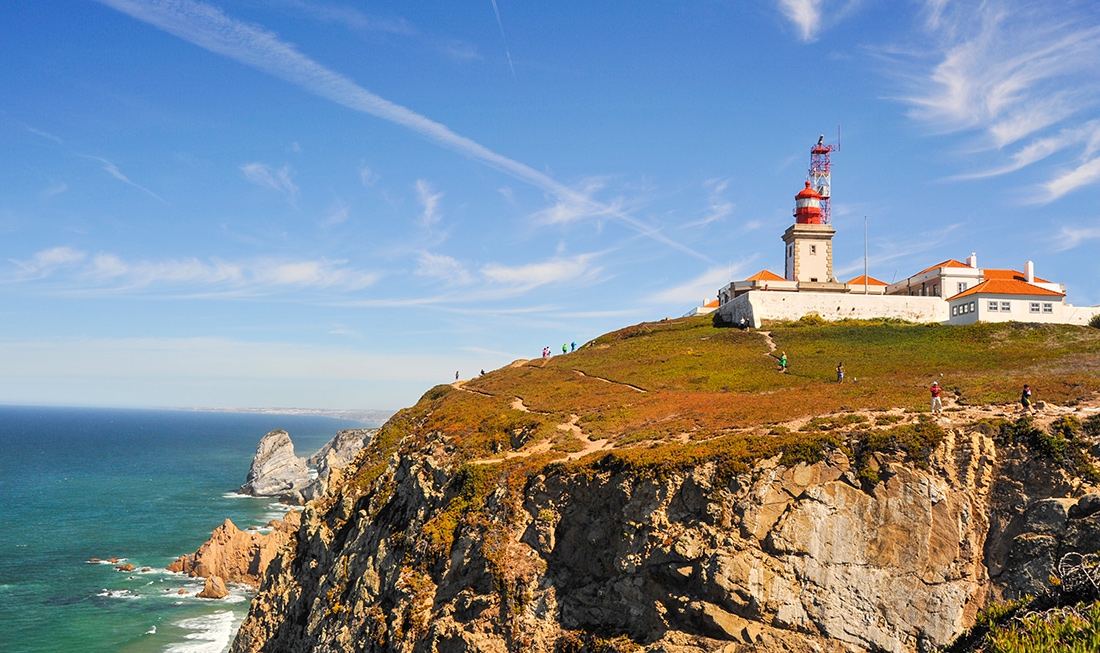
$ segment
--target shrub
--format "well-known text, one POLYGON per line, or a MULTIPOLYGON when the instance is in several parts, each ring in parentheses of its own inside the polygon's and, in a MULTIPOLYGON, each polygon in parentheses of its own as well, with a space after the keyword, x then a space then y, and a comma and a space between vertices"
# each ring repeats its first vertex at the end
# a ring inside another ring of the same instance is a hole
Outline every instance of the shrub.
POLYGON ((1089 322, 1088 321, 1089 326, 1096 328, 1100 328, 1100 312, 1091 318, 1089 322))
POLYGON ((1085 419, 1082 425, 1083 432, 1088 436, 1094 438, 1100 438, 1100 414, 1097 414, 1085 419))
POLYGON ((1000 436, 1003 442, 1010 444, 1016 443, 1023 444, 1039 455, 1061 466, 1068 471, 1075 473, 1093 482, 1100 482, 1100 470, 1095 465, 1089 452, 1090 444, 1079 435, 1082 427, 1082 423, 1070 414, 1059 418, 1052 423, 1050 433, 1033 426, 1030 416, 1026 416, 1014 423, 1006 423, 1002 425, 1000 436))

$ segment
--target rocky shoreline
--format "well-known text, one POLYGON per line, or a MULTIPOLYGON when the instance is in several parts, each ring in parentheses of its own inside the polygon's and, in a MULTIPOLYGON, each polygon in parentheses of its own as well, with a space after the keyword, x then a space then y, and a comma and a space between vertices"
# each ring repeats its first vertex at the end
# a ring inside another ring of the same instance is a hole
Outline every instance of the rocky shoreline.
MULTIPOLYGON (((251 496, 275 498, 288 505, 299 506, 308 500, 323 494, 329 482, 363 447, 378 429, 352 429, 341 431, 308 460, 295 456, 292 440, 287 432, 282 430, 271 431, 260 440, 244 484, 238 492, 251 496)), ((242 531, 229 519, 214 530, 210 537, 195 553, 182 555, 168 566, 167 570, 205 579, 204 589, 196 595, 201 598, 218 599, 228 596, 227 582, 258 588, 270 563, 283 547, 294 540, 301 523, 301 511, 291 509, 283 518, 270 521, 263 530, 242 531)))

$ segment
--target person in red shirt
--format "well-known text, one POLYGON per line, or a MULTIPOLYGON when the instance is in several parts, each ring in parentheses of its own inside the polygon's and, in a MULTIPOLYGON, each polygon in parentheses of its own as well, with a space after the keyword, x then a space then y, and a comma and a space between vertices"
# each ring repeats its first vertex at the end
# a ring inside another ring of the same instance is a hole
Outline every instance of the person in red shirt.
POLYGON ((941 389, 937 382, 934 381, 930 389, 931 397, 931 406, 933 414, 942 413, 942 404, 940 396, 941 392, 941 389))

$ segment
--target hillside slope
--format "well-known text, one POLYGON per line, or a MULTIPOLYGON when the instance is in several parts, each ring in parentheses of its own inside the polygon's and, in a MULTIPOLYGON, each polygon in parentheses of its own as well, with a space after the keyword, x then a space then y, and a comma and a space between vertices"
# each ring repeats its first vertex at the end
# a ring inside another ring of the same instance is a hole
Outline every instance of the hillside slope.
POLYGON ((909 651, 943 646, 968 627, 991 598, 1011 598, 1048 587, 1054 562, 1069 550, 1093 553, 1100 544, 1100 503, 1089 498, 1100 478, 1093 456, 1100 428, 1100 329, 1009 324, 953 327, 880 323, 779 325, 766 332, 718 328, 706 317, 634 326, 599 338, 571 355, 518 363, 467 382, 434 388, 387 423, 345 474, 331 480, 329 493, 307 506, 297 543, 274 561, 233 646, 234 651, 624 650, 909 651), (1012 401, 1025 381, 1046 404, 1034 420, 1020 420, 1012 401), (946 388, 948 413, 937 419, 927 414, 927 386, 935 378, 946 388), (836 363, 843 362, 851 383, 835 383, 836 363), (790 373, 777 371, 776 353, 787 352, 790 373))

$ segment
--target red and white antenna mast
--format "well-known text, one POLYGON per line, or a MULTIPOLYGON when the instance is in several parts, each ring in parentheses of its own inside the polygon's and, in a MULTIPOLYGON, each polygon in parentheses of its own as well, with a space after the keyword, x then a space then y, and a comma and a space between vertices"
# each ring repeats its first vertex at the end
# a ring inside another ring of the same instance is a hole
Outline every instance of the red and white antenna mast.
POLYGON ((840 151, 840 129, 838 125, 838 140, 836 144, 824 144, 824 135, 820 136, 818 141, 811 149, 810 163, 808 175, 808 179, 811 188, 821 196, 822 219, 825 224, 831 223, 831 181, 830 177, 831 169, 831 163, 830 156, 831 152, 840 151))

